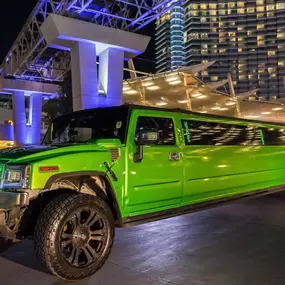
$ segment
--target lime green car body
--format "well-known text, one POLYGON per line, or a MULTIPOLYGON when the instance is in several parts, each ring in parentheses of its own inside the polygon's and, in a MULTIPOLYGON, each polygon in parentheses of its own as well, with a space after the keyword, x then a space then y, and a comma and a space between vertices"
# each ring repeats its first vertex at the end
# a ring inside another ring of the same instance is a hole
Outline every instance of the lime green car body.
MULTIPOLYGON (((110 202, 116 211, 118 225, 123 225, 131 222, 153 217, 162 217, 166 214, 173 215, 175 208, 180 213, 184 213, 194 205, 202 205, 217 201, 231 200, 231 198, 246 196, 251 193, 261 193, 279 190, 285 185, 285 145, 267 145, 262 134, 262 128, 282 129, 282 126, 192 113, 184 111, 131 106, 125 106, 128 110, 125 138, 125 142, 112 138, 97 139, 83 144, 69 144, 58 146, 52 146, 44 145, 36 147, 29 147, 12 151, 3 150, 0 154, 0 162, 3 168, 7 165, 29 165, 29 185, 28 190, 29 200, 36 199, 38 195, 63 188, 58 181, 69 180, 75 177, 87 177, 103 176, 111 192, 110 202), (183 128, 183 120, 188 120, 232 124, 243 126, 252 126, 261 130, 260 144, 254 145, 187 145, 184 140, 188 136, 183 128), (134 160, 134 156, 137 151, 137 144, 135 140, 138 117, 170 118, 173 122, 175 143, 171 145, 152 144, 143 146, 143 159, 138 162, 134 160), (179 155, 172 159, 171 154, 179 155)), ((2 189, 0 195, 13 191, 10 189, 2 189)), ((12 190, 23 193, 26 189, 12 190)), ((81 191, 80 186, 73 190, 81 191)))

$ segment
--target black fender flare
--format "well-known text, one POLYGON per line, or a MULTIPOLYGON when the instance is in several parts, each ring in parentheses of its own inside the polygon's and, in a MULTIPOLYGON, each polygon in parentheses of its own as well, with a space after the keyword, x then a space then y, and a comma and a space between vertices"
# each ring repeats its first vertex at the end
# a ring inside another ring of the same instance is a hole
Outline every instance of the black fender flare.
MULTIPOLYGON (((48 191, 49 190, 54 191, 52 190, 51 189, 52 185, 58 181, 63 180, 70 180, 74 179, 75 180, 79 177, 83 178, 92 177, 101 177, 104 179, 107 186, 106 192, 102 190, 102 188, 97 187, 95 190, 92 186, 93 192, 94 194, 98 195, 101 199, 103 195, 108 197, 109 202, 111 199, 112 205, 110 205, 114 208, 116 216, 116 221, 117 223, 121 223, 122 219, 121 213, 119 205, 115 191, 111 182, 107 174, 103 172, 97 171, 76 171, 74 172, 68 172, 56 174, 50 177, 46 183, 44 189, 48 191)), ((80 189, 79 184, 78 187, 77 191, 81 190, 80 189)))

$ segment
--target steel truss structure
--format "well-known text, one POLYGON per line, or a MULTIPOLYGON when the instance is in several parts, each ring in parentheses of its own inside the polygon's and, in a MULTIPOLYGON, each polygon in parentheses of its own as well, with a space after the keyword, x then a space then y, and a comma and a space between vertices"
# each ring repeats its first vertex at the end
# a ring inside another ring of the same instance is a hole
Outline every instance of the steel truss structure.
POLYGON ((172 9, 176 4, 183 0, 39 0, 22 30, 9 51, 1 67, 0 71, 4 76, 30 80, 47 81, 62 81, 65 73, 70 70, 70 52, 49 48, 41 32, 40 28, 43 23, 50 14, 56 14, 94 23, 127 31, 137 31, 147 25, 161 15, 172 9))

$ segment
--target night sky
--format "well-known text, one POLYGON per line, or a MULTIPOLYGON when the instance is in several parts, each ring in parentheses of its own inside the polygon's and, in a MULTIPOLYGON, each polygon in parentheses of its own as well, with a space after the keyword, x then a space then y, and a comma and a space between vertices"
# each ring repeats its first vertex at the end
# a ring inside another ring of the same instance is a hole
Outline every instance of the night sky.
MULTIPOLYGON (((0 1, 4 3, 1 3, 0 24, 0 62, 2 62, 20 31, 38 0, 12 0, 4 1, 0 1)), ((135 65, 137 70, 148 72, 154 72, 154 44, 153 40, 152 40, 145 54, 141 55, 138 59, 135 60, 135 65)), ((154 22, 152 24, 140 31, 140 33, 151 36, 154 34, 154 22)))

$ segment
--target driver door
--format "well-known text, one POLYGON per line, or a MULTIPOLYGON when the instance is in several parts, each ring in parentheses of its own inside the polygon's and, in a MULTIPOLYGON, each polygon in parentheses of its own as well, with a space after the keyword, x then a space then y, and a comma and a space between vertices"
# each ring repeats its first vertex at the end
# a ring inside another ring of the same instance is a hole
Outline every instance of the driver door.
POLYGON ((126 183, 125 208, 126 212, 140 214, 147 213, 156 210, 161 210, 170 208, 181 203, 182 195, 183 171, 183 164, 177 137, 175 133, 176 126, 172 117, 163 112, 151 111, 147 111, 147 116, 145 110, 134 110, 130 122, 127 145, 128 145, 127 152, 126 183), (160 134, 160 139, 156 145, 143 145, 143 158, 141 162, 134 162, 134 155, 137 150, 136 138, 139 132, 148 130, 157 130, 160 134))

